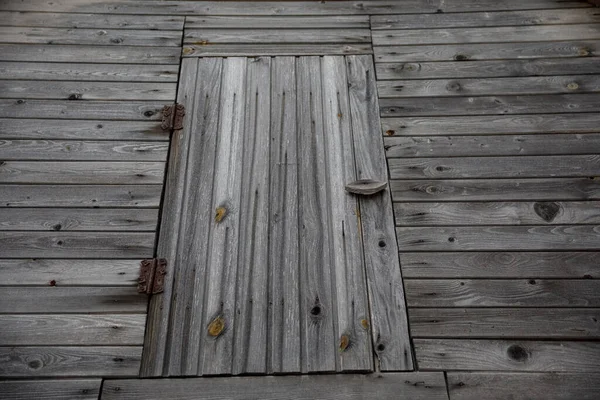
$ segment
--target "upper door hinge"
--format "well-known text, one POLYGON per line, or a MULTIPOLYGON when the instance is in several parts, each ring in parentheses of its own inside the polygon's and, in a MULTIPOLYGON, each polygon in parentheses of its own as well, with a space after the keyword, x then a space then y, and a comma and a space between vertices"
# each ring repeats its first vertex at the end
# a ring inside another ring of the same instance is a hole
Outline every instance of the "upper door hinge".
POLYGON ((138 293, 154 294, 161 293, 164 291, 164 277, 166 274, 166 269, 167 263, 166 259, 160 258, 154 258, 152 259, 146 259, 141 261, 140 270, 140 275, 138 281, 138 293))
POLYGON ((183 129, 183 118, 185 115, 185 108, 183 104, 176 103, 176 104, 164 106, 162 112, 162 121, 161 128, 164 130, 178 130, 183 129))

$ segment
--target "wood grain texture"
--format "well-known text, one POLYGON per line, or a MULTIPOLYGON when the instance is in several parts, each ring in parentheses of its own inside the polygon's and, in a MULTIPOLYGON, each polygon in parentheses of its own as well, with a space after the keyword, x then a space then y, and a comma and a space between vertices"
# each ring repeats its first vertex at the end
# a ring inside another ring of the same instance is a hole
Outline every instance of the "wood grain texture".
POLYGON ((261 43, 265 44, 274 43, 342 43, 366 43, 370 42, 370 29, 344 29, 340 28, 334 29, 291 29, 287 28, 282 30, 260 29, 186 29, 184 36, 184 44, 240 43, 261 43))
POLYGON ((17 286, 23 285, 30 286, 38 285, 47 286, 53 281, 58 286, 91 286, 95 285, 102 286, 136 286, 139 275, 140 260, 111 259, 110 261, 98 259, 79 260, 75 259, 3 259, 0 263, 0 280, 4 285, 17 286))
POLYGON ((416 400, 447 400, 444 377, 441 373, 415 372, 416 373, 391 374, 353 375, 349 374, 337 375, 286 376, 270 377, 241 377, 213 379, 209 378, 191 379, 168 379, 144 381, 140 380, 108 380, 104 382, 102 398, 109 400, 133 400, 137 399, 158 400, 165 391, 182 400, 196 399, 200 392, 205 399, 217 399, 225 397, 234 400, 257 398, 268 400, 289 400, 293 399, 306 400, 321 397, 334 400, 348 399, 355 400, 368 398, 375 393, 381 398, 408 398, 416 400))
MULTIPOLYGON (((373 344, 381 371, 400 370, 410 370, 413 366, 401 273, 395 243, 391 199, 388 191, 377 196, 360 199, 360 220, 365 259, 371 317, 371 333, 373 337, 373 344)), ((361 56, 346 57, 354 148, 356 160, 357 178, 361 179, 365 178, 387 180, 387 167, 382 149, 382 140, 379 134, 380 123, 378 112, 378 104, 373 63, 371 57, 361 56)))
POLYGON ((94 347, 90 346, 80 347, 57 347, 45 346, 27 347, 0 347, 0 375, 4 378, 29 377, 52 377, 69 376, 74 377, 97 376, 137 376, 141 357, 141 346, 108 346, 94 347))
POLYGON ((0 26, 43 27, 81 29, 89 28, 108 29, 131 29, 154 30, 179 30, 183 29, 184 18, 179 16, 146 16, 138 15, 134 16, 114 15, 100 15, 92 13, 85 14, 77 13, 27 12, 0 12, 0 26))
POLYGON ((299 44, 291 43, 272 43, 264 44, 262 43, 220 44, 207 45, 199 44, 194 45, 188 44, 183 47, 182 53, 183 57, 217 57, 240 56, 296 56, 329 55, 364 54, 372 54, 373 50, 370 43, 318 43, 320 44, 306 43, 299 44))
POLYGON ((20 230, 39 231, 142 231, 151 232, 155 231, 158 219, 158 209, 84 209, 72 208, 68 209, 44 208, 0 208, 0 231, 20 230))
POLYGON ((213 16, 205 15, 203 16, 186 16, 185 25, 186 29, 196 28, 207 29, 213 29, 217 28, 226 29, 303 29, 336 28, 342 29, 349 28, 370 28, 369 17, 366 15, 338 15, 316 16, 278 16, 274 15, 270 16, 235 16, 231 15, 227 16, 213 16))
POLYGON ((72 379, 50 380, 9 380, 0 382, 0 397, 6 400, 20 400, 28 398, 39 398, 44 397, 48 399, 59 400, 97 400, 100 394, 101 379, 72 379))
POLYGON ((126 102, 110 101, 85 101, 59 100, 39 100, 8 99, 0 101, 0 118, 49 118, 72 119, 96 119, 119 120, 158 121, 162 119, 162 110, 164 103, 157 102, 131 101, 126 102))
POLYGON ((484 179, 434 180, 392 180, 390 184, 394 201, 502 201, 521 200, 536 201, 596 200, 600 199, 600 180, 587 178, 552 178, 530 179, 484 179))
POLYGON ((438 339, 414 339, 414 345, 418 363, 420 368, 430 370, 443 370, 450 369, 470 371, 477 370, 544 372, 597 372, 600 361, 600 344, 596 342, 550 341, 471 340, 438 339))
POLYGON ((523 279, 515 280, 463 279, 458 280, 426 279, 405 279, 407 303, 409 307, 598 307, 600 303, 600 281, 587 279, 581 280, 572 279, 562 280, 523 279))
POLYGON ((2 302, 0 302, 0 312, 7 314, 46 313, 91 313, 95 312, 110 313, 145 313, 147 300, 143 294, 137 293, 137 289, 132 287, 9 287, 2 287, 0 290, 2 302))
POLYGON ((83 233, 79 232, 21 232, 0 232, 0 257, 7 258, 125 258, 147 258, 152 256, 155 233, 96 232, 83 233))
POLYGON ((402 253, 402 269, 406 278, 537 278, 543 279, 558 278, 600 278, 600 266, 596 261, 600 256, 600 252, 505 252, 433 253, 402 253))
POLYGON ((45 185, 0 185, 0 207, 7 207, 128 207, 159 208, 162 187, 158 184, 154 185, 45 185))
POLYGON ((400 251, 463 251, 512 250, 593 250, 598 248, 598 241, 600 237, 600 225, 558 225, 556 226, 486 226, 464 227, 400 227, 396 229, 400 251))
POLYGON ((412 336, 416 338, 436 338, 441 337, 464 338, 506 338, 537 339, 597 339, 600 335, 600 309, 583 309, 571 308, 567 309, 515 308, 495 308, 485 309, 451 308, 447 309, 435 308, 411 308, 409 314, 409 318, 412 336))
POLYGON ((447 374, 449 394, 452 400, 477 400, 484 397, 490 400, 496 400, 505 399, 510 396, 513 400, 567 400, 572 399, 593 400, 600 389, 600 374, 596 373, 510 373, 462 372, 451 372, 447 374))
POLYGON ((116 314, 104 315, 68 314, 24 315, 0 315, 0 321, 2 328, 0 339, 3 346, 36 345, 122 345, 141 345, 143 341, 146 315, 116 314))
POLYGON ((590 154, 594 148, 600 148, 600 134, 593 133, 587 134, 572 133, 568 134, 545 134, 541 133, 530 135, 501 135, 479 136, 406 136, 386 137, 384 141, 387 158, 410 157, 453 157, 531 155, 590 154))

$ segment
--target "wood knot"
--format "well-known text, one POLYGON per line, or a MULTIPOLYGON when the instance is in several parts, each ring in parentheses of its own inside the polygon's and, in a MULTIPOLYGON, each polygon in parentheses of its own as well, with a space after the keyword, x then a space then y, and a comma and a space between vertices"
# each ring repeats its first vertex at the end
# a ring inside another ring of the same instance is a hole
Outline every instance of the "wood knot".
POLYGON ((453 92, 457 92, 461 91, 462 87, 461 87, 460 83, 456 82, 451 82, 447 84, 446 89, 449 91, 453 92))
POLYGON ((544 221, 548 222, 552 222, 555 218, 561 209, 561 207, 558 203, 554 202, 535 202, 534 205, 534 210, 537 215, 541 217, 544 221))
POLYGON ((226 216, 227 214, 227 210, 225 207, 221 206, 222 207, 218 207, 215 212, 215 221, 216 223, 220 223, 226 216))
POLYGON ((143 116, 150 117, 154 115, 154 111, 150 110, 146 111, 142 114, 145 115, 143 116))
POLYGON ((225 321, 222 316, 217 316, 216 318, 212 320, 208 326, 208 334, 213 337, 217 337, 221 335, 223 332, 225 328, 225 321))
POLYGON ((362 319, 360 322, 360 323, 363 328, 363 329, 367 330, 369 327, 369 321, 366 319, 362 319))
POLYGON ((524 362, 529 358, 529 354, 525 348, 519 345, 512 345, 508 347, 507 352, 508 357, 513 360, 520 362, 524 362))
POLYGON ((82 95, 79 93, 73 93, 68 96, 68 100, 77 100, 81 99, 82 95))
POLYGON ((464 61, 468 60, 469 57, 466 55, 460 54, 456 54, 454 57, 455 60, 458 61, 464 61))
POLYGON ((386 133, 386 135, 391 136, 395 135, 395 131, 393 130, 387 130, 386 133))
POLYGON ((351 342, 349 336, 345 334, 340 337, 339 350, 342 352, 346 351, 350 346, 351 342))
POLYGON ((42 368, 43 364, 41 360, 33 360, 29 362, 28 363, 28 367, 35 370, 42 368))
POLYGON ((579 88, 579 84, 576 82, 571 82, 567 84, 567 89, 572 90, 577 90, 579 88))

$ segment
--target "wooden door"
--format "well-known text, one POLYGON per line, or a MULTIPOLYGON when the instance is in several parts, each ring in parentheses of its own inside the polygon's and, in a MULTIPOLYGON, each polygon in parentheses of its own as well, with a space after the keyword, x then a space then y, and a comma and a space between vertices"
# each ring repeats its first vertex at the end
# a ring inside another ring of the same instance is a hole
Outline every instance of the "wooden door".
POLYGON ((382 370, 412 370, 412 362, 389 190, 374 196, 360 198, 343 190, 346 184, 361 178, 387 179, 372 58, 368 56, 312 56, 306 57, 184 58, 178 100, 186 106, 184 129, 173 134, 157 256, 169 260, 165 292, 151 298, 142 369, 142 376, 164 376, 301 373, 375 370, 374 360, 382 370))

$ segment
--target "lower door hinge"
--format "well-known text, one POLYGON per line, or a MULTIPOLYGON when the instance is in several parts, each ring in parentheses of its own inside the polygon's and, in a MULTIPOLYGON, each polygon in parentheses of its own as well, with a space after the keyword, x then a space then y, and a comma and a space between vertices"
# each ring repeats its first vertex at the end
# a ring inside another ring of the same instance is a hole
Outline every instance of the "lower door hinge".
POLYGON ((140 275, 138 281, 138 293, 155 294, 162 293, 164 289, 164 277, 166 273, 167 260, 163 258, 154 258, 152 259, 146 259, 141 261, 140 270, 140 275))
POLYGON ((162 119, 161 128, 164 130, 178 130, 183 129, 183 118, 185 115, 185 108, 183 104, 176 103, 176 104, 164 106, 162 112, 162 119))

